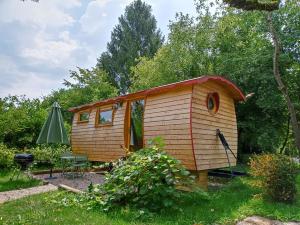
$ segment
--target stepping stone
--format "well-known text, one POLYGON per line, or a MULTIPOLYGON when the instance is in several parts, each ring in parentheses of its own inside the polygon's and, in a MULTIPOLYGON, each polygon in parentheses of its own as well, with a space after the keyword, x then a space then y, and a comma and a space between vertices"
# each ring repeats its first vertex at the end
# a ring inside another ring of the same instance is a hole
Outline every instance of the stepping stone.
POLYGON ((248 217, 242 221, 239 222, 235 225, 300 225, 300 222, 281 222, 277 220, 273 220, 258 216, 250 216, 252 217, 248 217))
POLYGON ((29 188, 17 190, 8 191, 4 192, 0 192, 0 204, 5 202, 14 200, 19 199, 24 197, 33 195, 57 190, 59 188, 56 186, 51 184, 47 184, 47 185, 40 186, 29 188))

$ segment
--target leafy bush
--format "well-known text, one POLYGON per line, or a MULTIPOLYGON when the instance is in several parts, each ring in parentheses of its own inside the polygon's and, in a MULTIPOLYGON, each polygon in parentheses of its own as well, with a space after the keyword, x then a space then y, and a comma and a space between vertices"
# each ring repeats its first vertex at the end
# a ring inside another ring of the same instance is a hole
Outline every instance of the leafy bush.
POLYGON ((154 142, 150 146, 130 154, 127 159, 121 159, 115 162, 112 171, 106 175, 104 185, 91 187, 89 196, 91 203, 101 207, 105 212, 117 205, 130 205, 138 208, 142 210, 159 211, 165 208, 176 208, 176 203, 182 194, 176 187, 178 184, 183 186, 192 184, 193 178, 187 170, 182 166, 180 162, 167 154, 166 152, 162 151, 162 145, 158 143, 154 142))
POLYGON ((30 148, 34 146, 47 115, 47 108, 42 106, 41 100, 37 99, 29 99, 24 96, 9 96, 0 99, 0 142, 2 142, 9 147, 14 147, 22 149, 26 147, 30 148))
POLYGON ((251 154, 238 154, 238 162, 241 164, 246 164, 244 165, 249 164, 251 156, 251 154))
POLYGON ((4 144, 0 143, 0 168, 3 169, 11 169, 14 164, 14 160, 13 162, 15 151, 15 149, 11 149, 7 148, 4 144))
POLYGON ((54 164, 58 164, 60 162, 60 158, 63 153, 71 151, 70 150, 70 148, 66 146, 62 145, 59 145, 54 147, 48 146, 37 146, 37 147, 26 150, 27 153, 30 153, 34 155, 36 163, 37 162, 43 162, 50 161, 54 163, 54 164))
POLYGON ((55 164, 58 164, 60 161, 60 156, 64 153, 70 151, 70 148, 66 146, 60 145, 62 146, 59 145, 55 147, 43 146, 38 146, 34 148, 22 150, 18 150, 14 148, 9 148, 5 145, 2 143, 0 143, 0 168, 5 169, 11 169, 14 165, 14 155, 17 153, 24 153, 24 152, 33 154, 35 158, 35 162, 43 162, 50 161, 55 164))
POLYGON ((250 173, 256 178, 255 185, 263 188, 264 192, 274 200, 281 202, 290 202, 294 201, 296 194, 296 186, 297 166, 294 161, 290 158, 286 156, 277 154, 265 154, 261 155, 257 155, 251 158, 250 163, 250 173))

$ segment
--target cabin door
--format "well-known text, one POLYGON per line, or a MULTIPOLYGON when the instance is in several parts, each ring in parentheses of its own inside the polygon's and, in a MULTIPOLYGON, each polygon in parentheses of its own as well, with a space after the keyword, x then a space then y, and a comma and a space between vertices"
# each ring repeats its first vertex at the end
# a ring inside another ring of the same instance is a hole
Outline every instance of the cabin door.
POLYGON ((136 151, 142 148, 143 148, 144 142, 144 136, 143 132, 144 128, 144 99, 140 99, 136 100, 128 101, 126 112, 125 121, 125 147, 131 151, 136 151))

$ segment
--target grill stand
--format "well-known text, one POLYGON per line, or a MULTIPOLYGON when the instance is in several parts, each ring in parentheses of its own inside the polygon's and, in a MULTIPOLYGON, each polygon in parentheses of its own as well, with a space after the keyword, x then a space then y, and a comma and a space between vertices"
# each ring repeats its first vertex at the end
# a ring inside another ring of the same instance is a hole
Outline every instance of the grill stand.
POLYGON ((24 171, 24 175, 25 173, 30 180, 31 178, 29 170, 30 166, 34 160, 34 156, 30 154, 22 153, 24 154, 16 154, 14 158, 14 162, 17 164, 14 168, 12 175, 10 178, 10 181, 14 180, 15 177, 16 181, 19 177, 21 173, 21 171, 24 171))

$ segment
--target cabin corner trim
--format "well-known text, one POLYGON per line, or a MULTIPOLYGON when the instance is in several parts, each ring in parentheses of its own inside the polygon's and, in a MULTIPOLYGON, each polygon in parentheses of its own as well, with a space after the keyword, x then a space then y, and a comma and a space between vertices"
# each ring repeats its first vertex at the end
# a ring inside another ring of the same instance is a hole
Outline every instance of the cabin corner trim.
POLYGON ((195 166, 195 170, 197 171, 198 170, 197 165, 197 163, 195 155, 194 142, 193 136, 193 132, 192 123, 193 125, 192 119, 192 115, 193 115, 192 111, 193 99, 194 89, 194 85, 192 85, 192 90, 190 102, 190 133, 191 139, 192 149, 195 166))

